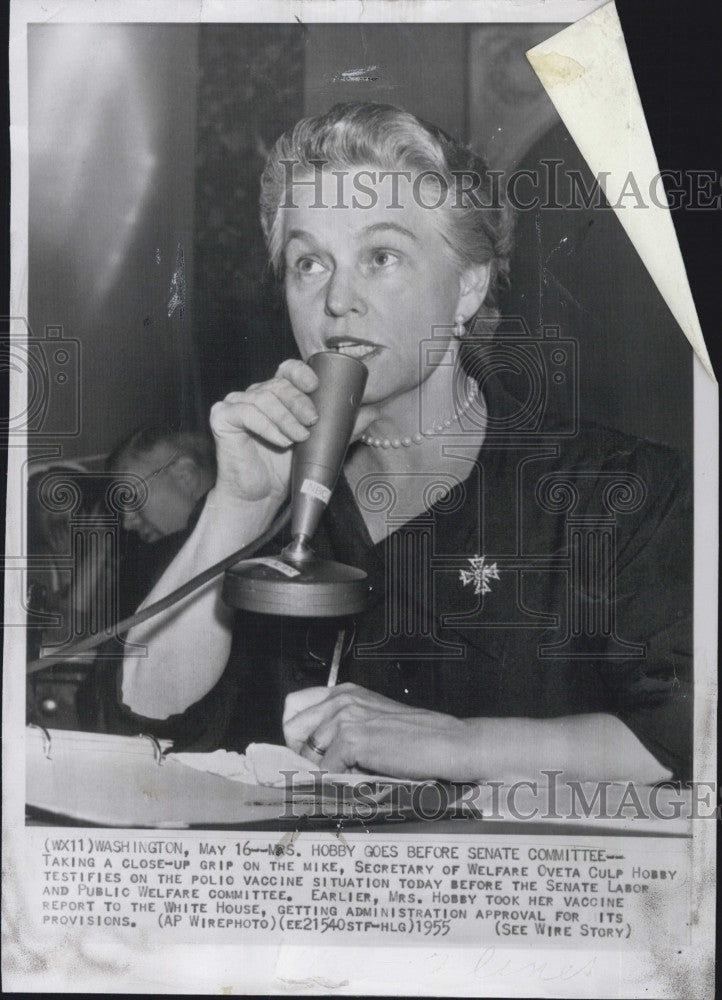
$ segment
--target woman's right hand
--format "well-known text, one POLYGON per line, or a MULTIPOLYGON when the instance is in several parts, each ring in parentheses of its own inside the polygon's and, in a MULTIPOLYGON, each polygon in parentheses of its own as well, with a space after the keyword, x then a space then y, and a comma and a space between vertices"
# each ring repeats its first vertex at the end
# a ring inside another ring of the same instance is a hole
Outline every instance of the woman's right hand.
POLYGON ((318 379, 314 371, 300 359, 290 359, 283 362, 272 379, 251 385, 244 392, 233 392, 212 407, 210 423, 216 440, 217 466, 216 492, 245 501, 275 500, 280 504, 288 493, 293 445, 307 439, 311 428, 318 418, 315 407, 308 395, 318 387, 318 379))

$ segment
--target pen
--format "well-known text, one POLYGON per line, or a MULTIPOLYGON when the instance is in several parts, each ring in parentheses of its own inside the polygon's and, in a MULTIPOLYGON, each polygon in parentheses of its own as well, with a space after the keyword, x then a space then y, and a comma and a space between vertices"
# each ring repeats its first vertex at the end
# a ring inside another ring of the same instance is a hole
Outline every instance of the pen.
POLYGON ((328 678, 326 686, 330 688, 336 685, 338 674, 342 653, 345 634, 345 630, 339 630, 334 650, 328 678))

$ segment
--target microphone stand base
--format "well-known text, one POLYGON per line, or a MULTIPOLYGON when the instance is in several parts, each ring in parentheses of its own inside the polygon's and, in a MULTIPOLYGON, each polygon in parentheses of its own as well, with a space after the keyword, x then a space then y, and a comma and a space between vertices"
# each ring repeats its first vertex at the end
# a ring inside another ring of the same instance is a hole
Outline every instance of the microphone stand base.
POLYGON ((359 569, 336 562, 316 559, 295 565, 276 558, 242 561, 225 572, 222 596, 227 605, 241 610, 270 615, 308 618, 341 617, 361 612, 367 608, 371 591, 366 573, 359 569))

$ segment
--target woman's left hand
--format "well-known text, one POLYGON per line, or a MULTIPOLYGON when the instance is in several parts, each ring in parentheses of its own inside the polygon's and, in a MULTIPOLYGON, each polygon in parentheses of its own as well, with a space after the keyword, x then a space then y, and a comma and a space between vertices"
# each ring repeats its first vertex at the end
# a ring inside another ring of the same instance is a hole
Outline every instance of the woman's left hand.
POLYGON ((327 772, 340 773, 361 769, 373 773, 412 779, 444 778, 457 781, 468 778, 468 735, 464 721, 444 714, 406 706, 354 684, 347 683, 334 688, 314 687, 293 693, 286 698, 283 721, 284 735, 288 746, 327 772), (321 756, 310 747, 309 738, 315 746, 326 751, 321 756))

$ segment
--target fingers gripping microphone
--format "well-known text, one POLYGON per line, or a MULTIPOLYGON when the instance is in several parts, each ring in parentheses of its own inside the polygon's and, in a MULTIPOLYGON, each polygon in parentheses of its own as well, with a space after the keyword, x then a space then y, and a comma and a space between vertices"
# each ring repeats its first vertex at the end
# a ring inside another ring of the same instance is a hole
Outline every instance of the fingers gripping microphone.
POLYGON ((334 617, 356 613, 366 608, 369 592, 366 574, 357 568, 317 558, 310 544, 341 470, 365 387, 368 371, 360 361, 335 352, 323 352, 312 356, 308 362, 319 378, 319 386, 311 396, 319 416, 307 440, 295 446, 292 467, 291 497, 292 509, 291 528, 292 540, 279 557, 254 559, 239 563, 225 573, 223 597, 227 604, 246 611, 298 617, 334 617))

